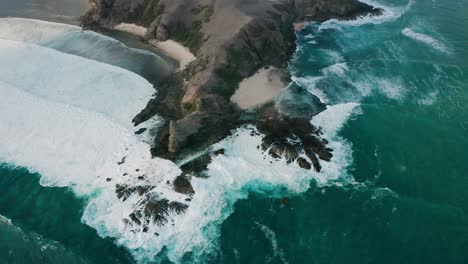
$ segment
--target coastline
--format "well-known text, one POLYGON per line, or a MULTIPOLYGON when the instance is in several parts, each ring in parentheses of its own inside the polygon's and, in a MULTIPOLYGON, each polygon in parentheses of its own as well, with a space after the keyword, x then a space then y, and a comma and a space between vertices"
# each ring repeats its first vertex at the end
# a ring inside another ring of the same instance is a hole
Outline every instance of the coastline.
POLYGON ((168 56, 176 60, 179 64, 179 71, 183 71, 190 63, 196 60, 196 56, 192 54, 188 48, 177 42, 173 40, 159 41, 152 39, 147 42, 168 56))
MULTIPOLYGON (((332 162, 333 150, 319 128, 311 123, 311 118, 326 109, 325 105, 312 95, 310 102, 314 110, 299 116, 281 112, 281 102, 272 101, 283 89, 291 77, 287 69, 290 60, 296 50, 296 32, 309 21, 324 21, 330 19, 353 19, 364 14, 379 15, 382 10, 355 0, 346 0, 331 3, 325 0, 311 1, 302 0, 286 1, 279 4, 275 1, 260 1, 245 5, 244 0, 214 1, 208 6, 204 0, 163 0, 142 5, 131 14, 120 5, 125 0, 109 0, 118 4, 114 8, 101 0, 93 0, 95 5, 81 20, 85 28, 96 27, 114 28, 115 24, 126 23, 119 28, 135 33, 169 56, 179 61, 181 69, 160 82, 158 86, 158 96, 149 100, 147 106, 131 120, 136 126, 158 115, 164 120, 154 138, 151 150, 152 157, 167 159, 175 162, 186 159, 206 149, 205 154, 195 158, 180 167, 181 172, 174 182, 175 192, 196 197, 198 179, 205 178, 205 171, 217 156, 224 158, 225 149, 212 150, 211 146, 226 139, 238 130, 253 127, 247 134, 258 139, 253 147, 270 159, 270 164, 280 164, 297 168, 303 173, 320 172, 328 167, 321 164, 332 162), (147 28, 146 35, 142 28, 127 25, 131 23, 147 28), (159 10, 155 13, 147 14, 147 9, 159 10), (282 77, 279 72, 286 72, 282 77)), ((160 197, 144 206, 158 206, 158 219, 165 219, 172 208, 166 197, 160 197)), ((116 191, 117 198, 137 193, 141 196, 149 194, 154 186, 140 190, 127 186, 116 191)), ((144 215, 133 212, 128 222, 147 228, 158 221, 147 220, 144 215)), ((181 215, 193 207, 189 206, 176 211, 181 215)))
MULTIPOLYGON (((151 39, 145 42, 149 44, 165 55, 178 62, 179 66, 178 71, 182 71, 192 62, 196 60, 195 56, 189 49, 178 42, 173 40, 159 41, 155 39, 151 39)), ((111 29, 124 32, 143 38, 147 35, 148 28, 134 24, 128 23, 121 23, 111 29)))

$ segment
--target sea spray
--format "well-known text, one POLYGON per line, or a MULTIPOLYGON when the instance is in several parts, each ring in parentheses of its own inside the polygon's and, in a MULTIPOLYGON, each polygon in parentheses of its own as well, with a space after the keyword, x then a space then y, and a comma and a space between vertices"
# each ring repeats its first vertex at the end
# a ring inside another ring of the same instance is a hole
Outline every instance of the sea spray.
POLYGON ((360 17, 354 20, 342 20, 332 19, 321 23, 319 27, 319 31, 330 29, 340 30, 344 27, 351 26, 360 26, 368 24, 380 24, 397 20, 399 18, 408 11, 414 5, 415 1, 413 0, 409 0, 405 6, 390 6, 376 1, 368 0, 362 0, 361 2, 365 3, 374 7, 382 9, 382 14, 377 16, 373 15, 368 15, 360 17))
POLYGON ((1 63, 0 80, 40 98, 53 102, 62 103, 102 114, 124 126, 132 126, 131 121, 135 114, 145 107, 148 100, 154 95, 154 89, 150 83, 138 75, 121 68, 72 55, 59 52, 49 48, 27 43, 0 39, 0 59, 1 63))
POLYGON ((445 53, 450 53, 449 49, 441 42, 428 35, 420 33, 418 33, 414 31, 410 28, 406 28, 401 31, 403 35, 414 40, 422 43, 439 51, 445 53))
POLYGON ((125 246, 133 252, 136 259, 143 261, 150 260, 164 248, 169 248, 168 256, 177 263, 186 252, 208 253, 216 248, 221 222, 229 216, 236 201, 247 197, 250 192, 262 192, 278 196, 278 188, 291 193, 301 193, 307 189, 311 180, 315 179, 320 184, 326 184, 341 177, 341 169, 333 166, 343 166, 333 161, 341 161, 339 148, 335 152, 335 156, 328 171, 334 174, 314 173, 301 169, 298 165, 274 160, 256 147, 261 144, 261 136, 250 136, 253 127, 241 128, 232 136, 218 143, 214 148, 225 148, 225 154, 215 158, 208 168, 208 179, 191 179, 196 193, 190 202, 186 200, 188 196, 174 192, 171 183, 180 173, 180 169, 170 161, 151 158, 150 147, 135 135, 129 119, 144 103, 140 98, 150 96, 151 86, 128 72, 102 64, 35 45, 2 40, 1 46, 14 52, 2 53, 1 57, 17 64, 16 73, 5 69, 0 77, 5 81, 0 86, 0 93, 5 102, 1 105, 0 112, 10 114, 1 116, 2 123, 7 125, 1 127, 0 156, 2 161, 26 167, 41 174, 41 184, 47 186, 71 186, 77 195, 89 197, 82 221, 96 229, 102 237, 115 237, 118 244, 125 246), (145 206, 145 200, 135 193, 125 200, 119 199, 114 191, 117 184, 131 186, 154 186, 148 194, 190 205, 184 214, 169 212, 167 225, 150 225, 145 229, 128 221, 132 212, 145 206), (27 55, 31 60, 38 61, 49 58, 42 69, 29 69, 27 64, 15 59, 15 55, 21 57, 27 55), (109 85, 98 81, 102 78, 106 80, 118 79, 115 85, 122 85, 129 81, 135 82, 130 95, 126 87, 105 88, 109 85), (80 74, 81 82, 63 86, 73 76, 67 72, 70 63, 80 74), (107 99, 125 96, 128 103, 126 116, 117 110, 122 106, 116 101, 107 99), (31 78, 20 78, 21 73, 39 72, 31 78), (101 102, 89 104, 88 98, 93 97, 101 102), (81 89, 88 89, 86 94, 77 93, 81 89), (62 70, 60 75, 50 74, 62 70), (135 100, 127 100, 133 96, 135 100), (96 75, 101 78, 89 77, 96 75))
MULTIPOLYGON (((129 118, 144 103, 139 98, 148 96, 151 87, 146 83, 140 92, 131 94, 137 99, 128 108, 128 117, 117 111, 121 106, 105 99, 128 95, 128 89, 105 89, 98 87, 89 90, 85 96, 78 97, 76 91, 82 86, 102 85, 91 82, 100 78, 87 78, 94 73, 105 79, 135 77, 123 71, 111 70, 106 65, 96 66, 93 71, 81 71, 84 83, 63 88, 59 84, 65 84, 70 75, 59 75, 48 78, 50 72, 59 71, 58 67, 66 68, 68 63, 78 64, 78 69, 88 67, 96 63, 31 44, 3 41, 4 45, 16 50, 18 55, 25 54, 27 49, 38 51, 28 55, 41 62, 41 56, 51 58, 56 62, 43 68, 43 73, 33 77, 34 81, 21 79, 15 72, 3 75, 0 79, 6 82, 0 85, 2 98, 11 103, 3 104, 0 110, 12 114, 2 116, 2 122, 8 124, 0 130, 4 140, 0 141, 2 151, 0 158, 4 161, 19 165, 41 173, 41 184, 48 186, 70 186, 77 194, 88 198, 88 203, 83 214, 83 222, 95 228, 102 237, 114 237, 117 243, 129 249, 139 262, 151 261, 166 247, 168 258, 179 263, 184 255, 191 252, 194 259, 217 251, 221 223, 231 214, 235 203, 240 199, 245 199, 253 191, 277 197, 305 192, 313 180, 320 186, 353 180, 345 171, 352 162, 350 146, 336 134, 349 117, 357 113, 357 104, 342 104, 331 106, 313 119, 312 123, 323 127, 324 136, 330 140, 330 145, 334 150, 331 162, 322 162, 322 172, 317 173, 301 169, 296 163, 287 164, 285 160, 277 161, 257 148, 262 142, 262 135, 251 136, 251 131, 256 129, 250 126, 240 128, 231 136, 212 147, 225 149, 225 154, 214 158, 207 171, 208 179, 192 178, 192 184, 196 194, 189 201, 185 195, 174 192, 172 182, 182 171, 171 161, 150 158, 149 146, 134 135, 129 118), (153 197, 166 198, 189 206, 185 213, 168 212, 166 225, 151 224, 145 228, 129 221, 131 213, 144 207, 147 201, 136 193, 132 194, 124 200, 117 197, 115 190, 116 185, 155 187, 147 192, 153 197), (102 104, 89 104, 87 100, 97 92, 102 104)), ((29 69, 21 63, 17 73, 29 73, 29 69)), ((3 55, 13 63, 13 55, 3 55)))
POLYGON ((0 39, 11 40, 29 43, 51 48, 66 53, 94 60, 123 68, 138 74, 153 83, 170 73, 175 64, 169 63, 154 53, 149 51, 127 47, 126 45, 116 39, 88 30, 84 30, 80 27, 76 26, 38 20, 21 18, 0 18, 0 39))

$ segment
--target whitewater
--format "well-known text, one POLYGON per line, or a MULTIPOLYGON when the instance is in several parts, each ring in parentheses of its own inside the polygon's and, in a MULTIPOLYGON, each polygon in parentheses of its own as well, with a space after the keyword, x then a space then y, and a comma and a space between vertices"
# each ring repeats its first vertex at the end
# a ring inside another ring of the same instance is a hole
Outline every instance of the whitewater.
MULTIPOLYGON (((207 171, 208 179, 192 178, 192 184, 196 194, 192 197, 175 192, 171 183, 181 172, 177 165, 167 160, 151 157, 149 144, 134 133, 137 129, 158 127, 158 117, 135 128, 130 121, 155 94, 153 86, 139 75, 122 68, 111 65, 87 52, 87 56, 81 56, 80 50, 62 50, 49 43, 60 44, 63 35, 75 30, 73 26, 52 24, 33 20, 15 19, 19 26, 18 30, 1 31, 0 42, 0 96, 4 102, 0 106, 0 161, 17 166, 25 167, 41 175, 40 183, 44 186, 70 187, 77 196, 85 197, 88 201, 81 220, 97 230, 100 236, 114 238, 116 243, 126 247, 139 262, 152 261, 157 254, 166 248, 169 259, 179 263, 185 254, 191 252, 196 258, 217 251, 221 223, 232 213, 234 205, 239 199, 246 199, 251 192, 259 192, 275 197, 305 192, 313 181, 320 186, 350 182, 353 178, 346 173, 346 169, 352 162, 350 145, 336 134, 350 117, 359 113, 359 103, 345 103, 332 106, 312 119, 314 125, 323 127, 324 136, 330 141, 330 147, 334 149, 334 156, 331 162, 322 164, 322 172, 318 173, 303 170, 296 164, 287 164, 285 160, 276 161, 255 147, 261 144, 262 136, 251 136, 252 127, 240 127, 233 135, 212 146, 213 149, 225 149, 225 154, 214 158, 207 171), (136 193, 122 201, 116 197, 115 188, 117 184, 129 186, 156 186, 150 192, 155 198, 165 198, 188 205, 186 212, 180 215, 170 211, 167 226, 152 225, 146 230, 128 220, 131 213, 144 207, 146 201, 136 193), (23 29, 32 27, 35 34, 22 34, 23 29)), ((346 63, 323 70, 325 74, 336 71, 341 75, 347 71, 346 63)), ((0 24, 11 25, 12 20, 0 20, 0 24)))

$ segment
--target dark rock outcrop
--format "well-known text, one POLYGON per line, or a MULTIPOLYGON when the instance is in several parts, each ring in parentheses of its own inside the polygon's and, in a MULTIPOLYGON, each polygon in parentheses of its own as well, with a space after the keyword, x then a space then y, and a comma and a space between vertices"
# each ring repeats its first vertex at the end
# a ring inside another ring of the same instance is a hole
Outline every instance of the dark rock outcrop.
MULTIPOLYGON (((155 39, 161 41, 172 39, 188 47, 197 59, 182 72, 178 72, 163 80, 157 85, 158 93, 134 119, 135 126, 158 114, 167 121, 159 130, 151 153, 156 156, 176 160, 185 155, 203 149, 227 136, 235 128, 244 124, 254 124, 264 136, 261 147, 267 154, 290 163, 296 162, 300 167, 308 170, 313 167, 317 172, 321 170, 320 160, 329 161, 332 157, 332 150, 326 146, 328 142, 321 138, 321 130, 309 123, 310 117, 325 109, 324 105, 315 97, 303 92, 300 87, 290 87, 290 94, 278 100, 277 104, 269 103, 247 113, 231 103, 230 99, 243 79, 251 76, 263 67, 273 66, 284 71, 295 49, 295 24, 311 20, 320 21, 331 19, 352 19, 364 15, 380 15, 381 10, 355 0, 189 0, 91 0, 92 8, 82 19, 83 27, 112 27, 120 23, 133 23, 149 28, 145 40, 155 39), (300 97, 302 101, 298 103, 295 99, 300 97)), ((169 213, 182 213, 187 209, 187 204, 152 196, 152 186, 136 186, 116 185, 117 197, 124 200, 133 195, 141 195, 144 206, 129 215, 128 223, 146 227, 150 223, 165 224, 169 213)), ((183 173, 171 183, 175 191, 188 196, 185 201, 190 201, 195 192, 190 182, 191 176, 204 177, 203 172, 214 155, 223 155, 222 150, 214 153, 207 153, 181 166, 183 173)))
POLYGON ((275 1, 259 0, 253 1, 230 0, 91 0, 93 8, 83 18, 83 25, 112 26, 122 22, 139 24, 148 28, 146 39, 166 40, 173 39, 185 45, 196 55, 197 59, 183 72, 164 80, 158 88, 158 97, 150 101, 147 107, 134 119, 135 125, 158 113, 168 121, 156 141, 157 149, 152 151, 155 155, 174 159, 182 153, 207 146, 225 137, 231 129, 237 127, 240 110, 230 103, 229 98, 233 95, 241 80, 252 75, 263 66, 274 66, 284 70, 295 48, 295 36, 293 23, 310 20, 322 21, 333 18, 342 19, 353 19, 358 16, 369 14, 379 15, 382 11, 355 0, 283 0, 275 1))

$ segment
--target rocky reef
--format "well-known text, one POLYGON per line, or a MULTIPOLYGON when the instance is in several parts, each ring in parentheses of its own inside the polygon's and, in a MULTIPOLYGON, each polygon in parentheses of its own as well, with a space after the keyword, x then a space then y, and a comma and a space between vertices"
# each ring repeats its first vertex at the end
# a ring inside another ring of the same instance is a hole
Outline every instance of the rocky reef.
MULTIPOLYGON (((163 117, 166 123, 159 131, 152 151, 153 155, 175 160, 213 144, 227 136, 234 128, 246 124, 253 124, 259 129, 251 133, 263 133, 263 143, 259 147, 266 153, 278 159, 285 158, 287 162, 295 162, 304 169, 321 170, 320 160, 329 161, 332 157, 332 149, 327 147, 327 140, 322 138, 320 129, 310 124, 310 118, 326 108, 317 98, 309 94, 311 106, 299 116, 288 113, 288 102, 272 102, 244 111, 230 100, 242 80, 253 75, 262 67, 274 67, 283 72, 283 80, 286 85, 289 81, 288 63, 295 50, 295 32, 301 23, 313 20, 321 22, 330 19, 354 19, 363 15, 379 15, 383 11, 355 0, 91 0, 92 8, 81 20, 84 27, 112 27, 120 23, 131 23, 148 28, 144 41, 155 39, 159 41, 174 40, 189 48, 196 58, 184 71, 175 73, 157 84, 158 94, 133 120, 136 126, 156 115, 163 117)), ((222 151, 207 153, 182 166, 183 173, 174 183, 175 191, 191 195, 195 192, 189 183, 190 176, 203 176, 203 171, 213 155, 222 155, 222 151)), ((185 206, 165 200, 150 205, 137 215, 151 214, 159 224, 164 222, 164 211, 171 208, 182 213, 185 206)), ((122 199, 132 193, 138 192, 143 196, 147 187, 134 188, 127 186, 116 186, 116 193, 122 199)), ((303 88, 292 85, 288 89, 300 93, 303 88)))

